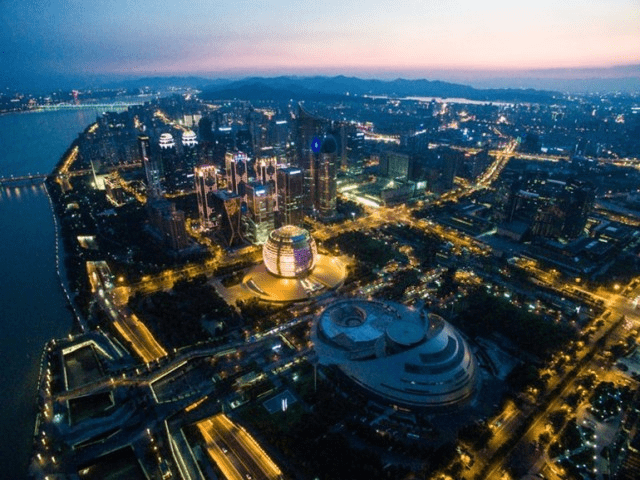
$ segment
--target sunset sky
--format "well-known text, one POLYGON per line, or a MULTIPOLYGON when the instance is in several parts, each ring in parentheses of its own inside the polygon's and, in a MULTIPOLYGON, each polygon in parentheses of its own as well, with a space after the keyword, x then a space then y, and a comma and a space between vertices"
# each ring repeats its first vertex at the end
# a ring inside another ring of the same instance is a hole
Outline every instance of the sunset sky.
POLYGON ((519 71, 640 65, 640 5, 637 0, 538 0, 534 2, 458 0, 385 2, 379 1, 327 0, 322 2, 229 0, 224 2, 196 0, 181 3, 158 0, 63 0, 33 1, 1 0, 0 5, 0 53, 5 74, 12 78, 40 74, 92 75, 111 74, 138 75, 194 74, 223 76, 257 74, 345 74, 379 76, 431 77, 459 72, 477 72, 482 75, 508 71, 517 76, 519 71))

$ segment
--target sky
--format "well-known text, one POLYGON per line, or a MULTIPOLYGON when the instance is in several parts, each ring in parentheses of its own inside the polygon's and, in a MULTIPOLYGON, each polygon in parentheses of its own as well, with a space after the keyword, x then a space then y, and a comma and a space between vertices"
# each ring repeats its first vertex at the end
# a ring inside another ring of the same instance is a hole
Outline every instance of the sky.
POLYGON ((576 75, 639 76, 640 56, 640 0, 537 0, 529 3, 515 0, 403 0, 399 2, 382 1, 326 0, 319 2, 300 1, 194 0, 182 3, 163 0, 0 0, 0 75, 7 81, 16 82, 60 76, 134 76, 195 74, 217 77, 293 74, 340 74, 384 78, 398 77, 439 79, 545 77, 576 75))

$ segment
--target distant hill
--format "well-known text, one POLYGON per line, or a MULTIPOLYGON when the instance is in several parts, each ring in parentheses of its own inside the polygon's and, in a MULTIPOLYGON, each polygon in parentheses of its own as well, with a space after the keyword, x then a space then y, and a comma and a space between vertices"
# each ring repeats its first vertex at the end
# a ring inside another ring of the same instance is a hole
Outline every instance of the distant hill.
POLYGON ((296 77, 283 76, 274 78, 252 77, 237 81, 205 87, 202 94, 203 98, 212 99, 230 99, 235 98, 251 100, 269 99, 278 100, 286 100, 290 99, 305 100, 339 99, 349 95, 385 95, 401 97, 414 96, 430 96, 448 98, 463 98, 487 101, 550 102, 562 97, 558 92, 529 89, 477 89, 470 86, 439 81, 399 79, 388 81, 341 76, 329 77, 320 76, 308 77, 296 77))
POLYGON ((193 76, 157 76, 153 77, 147 77, 135 78, 111 82, 104 85, 105 88, 118 88, 135 89, 147 87, 154 89, 162 89, 170 87, 188 87, 200 89, 204 87, 219 86, 229 83, 231 81, 222 79, 214 80, 208 78, 193 76))

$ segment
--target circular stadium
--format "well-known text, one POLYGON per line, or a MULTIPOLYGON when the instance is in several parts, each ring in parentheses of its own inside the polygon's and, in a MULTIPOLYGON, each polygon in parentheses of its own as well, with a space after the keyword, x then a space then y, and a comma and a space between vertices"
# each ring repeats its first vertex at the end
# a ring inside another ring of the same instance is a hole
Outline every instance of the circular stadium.
POLYGON ((477 366, 476 361, 466 342, 454 328, 439 316, 415 310, 400 304, 356 299, 349 299, 332 303, 318 316, 312 330, 312 338, 320 364, 335 365, 350 379, 375 397, 388 404, 412 408, 442 409, 464 404, 472 398, 477 385, 477 366))
POLYGON ((244 278, 242 283, 243 287, 261 300, 275 302, 284 302, 299 301, 311 298, 342 285, 346 276, 346 269, 343 263, 336 258, 318 254, 316 243, 307 230, 296 226, 287 225, 271 232, 263 247, 263 262, 250 270, 244 278))

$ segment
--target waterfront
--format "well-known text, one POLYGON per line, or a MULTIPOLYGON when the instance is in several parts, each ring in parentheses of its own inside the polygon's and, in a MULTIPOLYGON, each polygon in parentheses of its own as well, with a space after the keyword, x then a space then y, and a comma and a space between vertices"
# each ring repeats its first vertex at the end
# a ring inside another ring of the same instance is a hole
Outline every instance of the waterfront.
MULTIPOLYGON (((72 325, 72 315, 68 308, 55 268, 55 235, 53 219, 48 199, 43 185, 20 188, 0 188, 0 241, 3 247, 0 251, 0 303, 2 310, 0 317, 3 333, 0 339, 2 362, 0 369, 0 388, 4 394, 0 409, 0 463, 3 467, 3 478, 19 479, 26 476, 36 411, 35 404, 37 379, 42 348, 49 339, 67 335, 72 325)), ((32 113, 9 114, 0 116, 0 176, 49 173, 69 145, 85 127, 95 120, 97 112, 92 110, 67 110, 32 113)))

